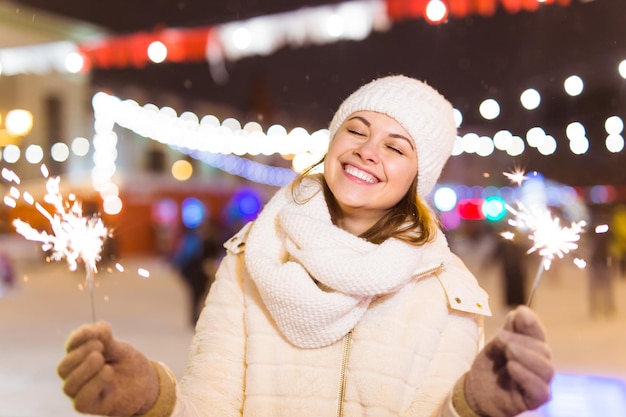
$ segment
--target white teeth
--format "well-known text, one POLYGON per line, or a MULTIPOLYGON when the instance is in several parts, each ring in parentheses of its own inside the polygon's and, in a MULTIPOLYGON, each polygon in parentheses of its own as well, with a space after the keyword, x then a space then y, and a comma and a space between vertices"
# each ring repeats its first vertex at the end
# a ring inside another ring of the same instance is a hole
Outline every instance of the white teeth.
POLYGON ((360 179, 369 183, 378 183, 377 179, 373 176, 350 165, 346 165, 345 168, 345 172, 360 179))

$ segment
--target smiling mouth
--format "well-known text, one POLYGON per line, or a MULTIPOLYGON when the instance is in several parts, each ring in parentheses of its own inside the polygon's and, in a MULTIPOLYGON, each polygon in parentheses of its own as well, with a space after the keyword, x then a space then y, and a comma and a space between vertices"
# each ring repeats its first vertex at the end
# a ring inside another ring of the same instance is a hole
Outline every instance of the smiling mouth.
POLYGON ((344 170, 346 173, 370 184, 378 183, 380 181, 376 177, 353 166, 349 165, 345 165, 344 170))

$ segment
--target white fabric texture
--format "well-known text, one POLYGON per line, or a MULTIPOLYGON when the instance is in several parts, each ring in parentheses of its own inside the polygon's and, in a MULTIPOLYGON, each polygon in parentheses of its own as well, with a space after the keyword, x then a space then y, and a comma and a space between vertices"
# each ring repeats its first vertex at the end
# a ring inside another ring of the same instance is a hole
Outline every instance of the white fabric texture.
MULTIPOLYGON (((227 243, 228 254, 221 264, 196 330, 185 375, 178 386, 174 417, 279 417, 286 416, 313 417, 335 415, 338 401, 340 368, 343 351, 343 340, 319 349, 299 349, 283 337, 267 310, 245 266, 244 258, 249 228, 246 227, 227 243)), ((458 377, 468 370, 482 339, 479 315, 466 313, 450 308, 440 280, 471 282, 478 288, 471 275, 459 269, 449 270, 447 261, 442 273, 424 275, 393 294, 375 299, 354 330, 346 385, 345 416, 372 415, 383 417, 458 417, 444 401, 458 377)), ((470 299, 476 294, 464 284, 454 291, 460 297, 470 299)), ((423 249, 428 252, 430 248, 427 244, 423 249)))
POLYGON ((267 307, 280 330, 294 345, 304 348, 315 348, 328 345, 338 340, 356 325, 375 297, 393 293, 424 271, 436 269, 449 254, 447 243, 441 231, 432 245, 437 249, 428 253, 437 255, 424 260, 424 250, 392 238, 377 246, 333 225, 329 213, 320 184, 316 180, 306 179, 299 190, 306 203, 294 203, 289 186, 282 189, 270 200, 252 227, 246 248, 246 265, 267 307))

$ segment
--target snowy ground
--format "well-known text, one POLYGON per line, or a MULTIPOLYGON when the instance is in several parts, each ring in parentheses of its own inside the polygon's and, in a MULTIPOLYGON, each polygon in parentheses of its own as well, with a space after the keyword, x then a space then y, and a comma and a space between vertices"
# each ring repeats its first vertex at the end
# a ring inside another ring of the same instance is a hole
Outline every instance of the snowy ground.
MULTIPOLYGON (((23 266, 18 287, 0 299, 0 417, 68 417, 78 415, 73 409, 70 400, 61 392, 61 381, 56 372, 56 365, 63 356, 65 339, 73 329, 91 320, 91 305, 88 291, 79 289, 85 282, 84 272, 69 272, 65 263, 37 263, 23 266)), ((94 292, 96 320, 109 320, 117 337, 132 343, 149 357, 166 362, 180 378, 185 365, 187 352, 193 332, 187 321, 187 298, 181 281, 169 266, 156 259, 133 259, 123 262, 125 273, 101 271, 94 278, 97 285, 94 292), (140 277, 136 272, 141 266, 152 273, 149 279, 140 277)))
MULTIPOLYGON (((17 265, 19 281, 16 288, 0 298, 0 417, 68 417, 78 415, 61 390, 61 382, 55 371, 56 365, 63 356, 64 343, 70 331, 91 319, 89 292, 79 289, 85 279, 83 271, 70 272, 64 262, 48 264, 34 256, 19 260, 17 265)), ((616 317, 608 319, 593 319, 588 315, 586 273, 564 260, 558 262, 553 269, 544 273, 532 306, 541 316, 546 326, 558 373, 554 388, 553 405, 534 413, 527 413, 525 417, 624 417, 626 413, 626 279, 615 278, 615 287, 618 309, 616 317), (600 411, 602 403, 609 408, 600 411)), ((123 260, 124 272, 102 270, 96 277, 95 302, 96 318, 111 322, 117 337, 131 342, 151 358, 166 362, 178 376, 182 375, 192 332, 187 323, 187 298, 180 279, 169 266, 158 258, 123 260), (149 279, 141 278, 136 272, 141 266, 152 273, 149 279)), ((490 294, 494 316, 487 320, 487 336, 491 335, 501 326, 507 310, 501 303, 501 279, 494 266, 484 264, 480 247, 472 246, 471 257, 469 250, 460 253, 490 294)))

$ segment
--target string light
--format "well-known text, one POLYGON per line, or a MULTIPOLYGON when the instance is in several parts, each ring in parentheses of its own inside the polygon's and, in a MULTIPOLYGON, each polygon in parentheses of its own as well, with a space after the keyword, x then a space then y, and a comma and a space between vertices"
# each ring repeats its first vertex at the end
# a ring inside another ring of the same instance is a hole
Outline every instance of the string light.
MULTIPOLYGON (((439 24, 447 20, 449 15, 455 18, 463 18, 470 14, 492 16, 495 10, 495 0, 482 7, 472 7, 470 0, 457 0, 451 3, 440 0, 413 2, 410 6, 403 1, 377 0, 352 0, 336 4, 302 8, 278 14, 260 16, 246 20, 228 22, 218 25, 195 28, 159 29, 151 33, 143 31, 127 35, 110 36, 92 30, 83 42, 77 43, 66 41, 0 49, 0 70, 5 75, 58 72, 65 73, 83 72, 98 65, 108 68, 113 67, 122 68, 130 65, 141 67, 149 62, 158 63, 168 60, 170 48, 178 51, 170 57, 173 62, 195 61, 206 58, 213 68, 222 64, 224 60, 236 60, 255 55, 266 56, 285 46, 297 48, 312 44, 324 44, 345 40, 359 41, 368 37, 370 33, 388 31, 393 22, 411 18, 421 18, 432 24, 439 24), (137 45, 144 45, 147 39, 150 43, 147 51, 138 54, 137 45)), ((501 5, 510 13, 517 13, 522 9, 534 12, 545 0, 508 0, 501 5)), ((555 0, 561 6, 568 6, 572 0, 555 0)), ((51 27, 59 24, 58 20, 47 18, 51 27)))

